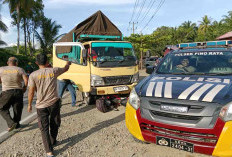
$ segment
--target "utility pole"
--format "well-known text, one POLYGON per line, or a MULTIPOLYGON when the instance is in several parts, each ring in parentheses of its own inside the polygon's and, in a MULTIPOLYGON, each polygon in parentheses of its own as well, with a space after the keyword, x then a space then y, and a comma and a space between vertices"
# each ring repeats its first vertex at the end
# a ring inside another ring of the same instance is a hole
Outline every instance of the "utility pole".
POLYGON ((134 27, 135 23, 133 21, 133 35, 134 33, 134 29, 135 31, 134 27))
POLYGON ((142 32, 141 33, 141 41, 140 45, 141 49, 140 54, 140 68, 142 71, 143 67, 143 45, 142 32))
POLYGON ((138 29, 134 26, 139 23, 137 22, 132 22, 132 34, 134 34, 136 29, 138 29))

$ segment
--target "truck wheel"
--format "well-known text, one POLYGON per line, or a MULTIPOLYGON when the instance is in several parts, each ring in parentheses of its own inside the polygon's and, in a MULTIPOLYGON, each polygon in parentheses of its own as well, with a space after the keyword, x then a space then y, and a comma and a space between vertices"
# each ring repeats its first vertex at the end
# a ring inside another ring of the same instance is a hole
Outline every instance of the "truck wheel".
POLYGON ((84 103, 87 105, 94 105, 95 103, 95 97, 91 95, 89 95, 89 96, 84 98, 84 103))
POLYGON ((96 106, 98 110, 104 113, 108 111, 109 110, 105 103, 103 99, 97 99, 96 102, 96 106))

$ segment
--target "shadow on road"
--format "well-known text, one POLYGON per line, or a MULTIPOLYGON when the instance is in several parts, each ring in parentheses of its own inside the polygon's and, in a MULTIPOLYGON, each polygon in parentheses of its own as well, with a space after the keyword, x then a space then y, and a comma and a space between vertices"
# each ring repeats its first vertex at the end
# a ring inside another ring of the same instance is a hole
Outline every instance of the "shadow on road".
MULTIPOLYGON (((61 124, 62 122, 62 118, 67 117, 65 116, 70 116, 81 113, 89 111, 95 108, 95 106, 93 105, 89 105, 91 106, 86 106, 82 108, 79 109, 77 108, 74 109, 76 110, 68 113, 61 114, 61 124)), ((25 130, 21 130, 18 132, 25 132, 30 130, 37 129, 38 127, 37 123, 33 124, 31 124, 27 125, 26 129, 25 130)))
POLYGON ((71 116, 77 114, 89 111, 95 108, 95 105, 88 105, 79 109, 78 108, 77 106, 76 108, 74 107, 72 108, 78 109, 72 112, 61 114, 61 118, 63 118, 67 116, 71 116))
POLYGON ((112 119, 108 120, 102 122, 97 124, 98 125, 94 127, 87 131, 83 133, 78 134, 71 137, 69 137, 59 142, 59 145, 64 144, 65 144, 62 148, 55 151, 56 156, 57 155, 63 152, 67 149, 73 146, 77 143, 83 140, 92 134, 99 131, 104 128, 106 128, 112 125, 120 122, 124 120, 125 119, 125 115, 123 112, 122 114, 112 119))

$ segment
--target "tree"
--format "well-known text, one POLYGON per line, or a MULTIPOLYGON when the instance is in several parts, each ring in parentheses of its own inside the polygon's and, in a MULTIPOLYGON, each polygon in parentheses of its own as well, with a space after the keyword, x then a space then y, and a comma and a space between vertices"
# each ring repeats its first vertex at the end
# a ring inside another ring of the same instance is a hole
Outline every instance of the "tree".
POLYGON ((185 22, 181 24, 181 25, 178 29, 183 32, 183 36, 181 37, 183 40, 183 42, 193 42, 197 36, 197 32, 198 28, 196 25, 196 23, 192 23, 191 21, 185 21, 185 22))
MULTIPOLYGON (((34 37, 35 31, 41 24, 41 20, 44 16, 43 10, 44 6, 42 2, 42 0, 35 0, 31 9, 31 11, 24 15, 23 13, 23 19, 22 24, 24 32, 25 38, 25 43, 27 43, 29 47, 30 55, 30 56, 34 56, 33 55, 35 49, 34 44, 34 37)), ((26 44, 25 46, 25 51, 26 49, 26 44)))
POLYGON ((22 10, 26 11, 30 10, 31 5, 33 0, 4 0, 4 3, 8 3, 10 11, 10 15, 15 14, 17 18, 16 22, 17 28, 17 54, 19 54, 19 46, 20 42, 19 44, 20 38, 20 26, 21 16, 21 12, 22 10))
POLYGON ((222 22, 225 26, 227 32, 232 30, 232 11, 230 11, 229 10, 228 15, 224 15, 222 21, 222 22))
POLYGON ((204 40, 207 41, 208 37, 209 36, 207 36, 210 29, 211 21, 212 21, 211 18, 209 18, 206 14, 203 18, 202 16, 202 21, 198 21, 200 22, 199 30, 203 32, 204 36, 204 40))
POLYGON ((24 36, 24 47, 25 55, 27 55, 27 31, 26 27, 28 22, 28 19, 32 11, 32 8, 35 2, 33 1, 35 0, 28 0, 27 4, 28 2, 27 6, 24 7, 26 8, 20 8, 22 9, 21 12, 21 16, 23 20, 21 21, 23 21, 23 25, 21 26, 23 26, 24 36))
POLYGON ((41 28, 41 32, 40 34, 36 31, 35 37, 36 37, 40 44, 41 48, 43 51, 43 53, 51 54, 52 52, 52 47, 53 43, 57 41, 60 37, 64 35, 65 34, 59 35, 58 36, 59 30, 61 27, 62 29, 61 25, 56 24, 56 21, 52 21, 51 19, 44 17, 43 16, 41 28))
MULTIPOLYGON (((7 26, 4 24, 1 18, 1 14, 0 17, 0 31, 5 32, 9 31, 8 30, 7 26)), ((0 45, 5 45, 6 43, 0 39, 0 45)))

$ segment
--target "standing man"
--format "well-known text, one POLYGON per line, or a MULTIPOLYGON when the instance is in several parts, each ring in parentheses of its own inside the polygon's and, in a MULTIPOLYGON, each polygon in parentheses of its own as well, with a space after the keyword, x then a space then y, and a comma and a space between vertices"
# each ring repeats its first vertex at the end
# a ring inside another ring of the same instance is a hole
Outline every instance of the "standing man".
MULTIPOLYGON (((66 89, 68 89, 70 93, 72 101, 72 107, 78 106, 78 104, 76 104, 76 93, 75 89, 72 84, 70 80, 64 79, 66 80, 59 80, 59 90, 58 94, 61 99, 62 99, 63 94, 66 89)), ((67 61, 68 61, 68 57, 69 56, 65 55, 61 58, 63 59, 67 61)))
POLYGON ((28 82, 27 74, 25 72, 22 68, 18 67, 18 62, 17 58, 13 57, 10 57, 7 62, 8 66, 1 67, 0 70, 0 79, 2 83, 2 92, 0 95, 0 113, 2 117, 6 120, 8 127, 8 131, 11 131, 15 129, 20 127, 20 122, 22 113, 23 105, 23 93, 26 91, 28 82), (13 107, 14 117, 12 118, 10 114, 9 110, 11 106, 13 107), (24 86, 22 86, 22 82, 24 82, 24 86))
POLYGON ((48 59, 46 55, 44 54, 38 54, 36 57, 36 63, 39 67, 39 70, 35 71, 30 75, 29 80, 28 104, 28 112, 31 112, 32 108, 32 102, 35 90, 37 93, 37 97, 36 106, 38 118, 38 125, 41 131, 42 137, 43 142, 47 156, 52 157, 53 155, 53 146, 56 142, 58 131, 61 122, 60 113, 60 101, 57 90, 57 77, 68 70, 71 64, 72 63, 67 61, 67 63, 64 68, 48 68, 48 59))

